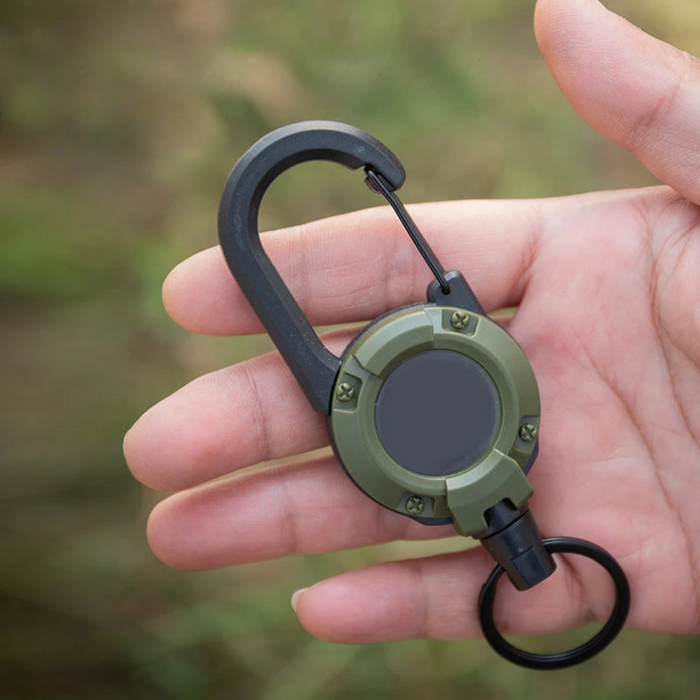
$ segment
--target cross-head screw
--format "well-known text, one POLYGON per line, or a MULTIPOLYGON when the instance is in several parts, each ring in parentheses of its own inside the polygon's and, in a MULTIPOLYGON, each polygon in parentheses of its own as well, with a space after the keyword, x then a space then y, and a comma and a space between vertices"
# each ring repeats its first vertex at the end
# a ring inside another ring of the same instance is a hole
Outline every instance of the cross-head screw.
POLYGON ((418 496, 410 496, 406 501, 405 507, 407 512, 412 515, 417 515, 421 513, 424 509, 424 502, 422 498, 418 496))
POLYGON ((340 383, 337 387, 336 392, 336 396, 340 402, 346 402, 351 401, 355 394, 355 389, 351 385, 347 383, 340 383))
POLYGON ((458 310, 452 313, 450 320, 452 327, 458 330, 464 329, 468 324, 469 320, 469 316, 467 312, 463 310, 458 310))
POLYGON ((538 428, 534 425, 530 423, 526 423, 520 426, 519 433, 521 439, 526 442, 532 442, 536 437, 538 432, 538 428))

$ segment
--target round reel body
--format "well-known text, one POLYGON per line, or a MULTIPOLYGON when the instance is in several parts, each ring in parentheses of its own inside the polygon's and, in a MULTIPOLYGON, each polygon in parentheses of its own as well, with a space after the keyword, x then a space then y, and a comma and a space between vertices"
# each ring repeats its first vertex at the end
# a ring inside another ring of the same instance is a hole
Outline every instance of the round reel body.
POLYGON ((484 513, 499 500, 507 500, 516 508, 523 508, 533 492, 525 475, 535 456, 540 415, 540 399, 535 376, 522 350, 504 329, 486 316, 460 308, 420 303, 387 314, 369 325, 348 347, 342 357, 332 396, 328 423, 335 454, 357 486, 381 505, 430 525, 454 521, 460 534, 476 535, 488 529, 484 513))

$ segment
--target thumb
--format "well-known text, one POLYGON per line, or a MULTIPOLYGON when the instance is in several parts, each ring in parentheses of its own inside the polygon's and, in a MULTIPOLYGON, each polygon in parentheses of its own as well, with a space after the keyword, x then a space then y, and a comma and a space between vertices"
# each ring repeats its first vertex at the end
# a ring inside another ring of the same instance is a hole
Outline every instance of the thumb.
POLYGON ((609 11, 597 0, 538 0, 535 18, 535 30, 538 43, 546 61, 563 94, 581 116, 598 131, 631 151, 653 174, 687 198, 700 205, 700 60, 646 34, 619 16, 609 11))

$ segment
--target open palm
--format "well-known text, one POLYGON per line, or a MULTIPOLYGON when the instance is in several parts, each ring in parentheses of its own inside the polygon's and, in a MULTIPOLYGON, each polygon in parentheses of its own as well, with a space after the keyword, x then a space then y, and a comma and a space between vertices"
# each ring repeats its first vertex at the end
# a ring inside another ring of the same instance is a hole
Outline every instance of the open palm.
MULTIPOLYGON (((518 305, 514 318, 504 321, 533 364, 542 395, 541 453, 531 476, 536 493, 531 505, 544 534, 578 536, 600 543, 619 560, 630 580, 634 600, 628 624, 652 631, 700 634, 700 328, 700 63, 642 33, 592 1, 539 1, 536 26, 541 48, 561 88, 580 114, 603 133, 630 149, 669 186, 537 201, 440 203, 414 206, 411 213, 447 266, 462 270, 487 310, 518 305)), ((208 484, 204 482, 262 461, 288 457, 328 444, 324 418, 313 411, 277 352, 199 378, 146 413, 128 434, 124 448, 133 473, 150 487, 177 492, 156 506, 149 523, 150 544, 162 561, 181 568, 202 569, 302 553, 323 552, 398 539, 418 539, 455 534, 450 526, 428 528, 380 507, 358 491, 331 457, 265 468, 208 484)), ((266 234, 266 248, 312 323, 360 322, 402 304, 421 301, 430 275, 390 211, 379 208, 266 234)), ((481 548, 455 554, 373 566, 317 583, 295 599, 302 623, 314 634, 333 641, 358 642, 420 637, 456 638, 479 635, 475 601, 492 563, 481 548)), ((531 635, 607 617, 611 593, 604 571, 567 556, 560 572, 529 593, 526 607, 509 586, 500 600, 501 628, 531 635)), ((196 332, 227 334, 260 332, 260 325, 228 271, 218 248, 191 257, 170 275, 163 291, 172 318, 196 332)), ((356 332, 344 329, 323 338, 337 355, 356 332)))

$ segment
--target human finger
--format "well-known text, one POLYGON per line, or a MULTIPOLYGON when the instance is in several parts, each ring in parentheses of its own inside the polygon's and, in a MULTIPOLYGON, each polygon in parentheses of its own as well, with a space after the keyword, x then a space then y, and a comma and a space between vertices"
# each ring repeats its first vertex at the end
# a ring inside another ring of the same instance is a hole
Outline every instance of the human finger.
MULTIPOLYGON (((242 468, 262 462, 305 452, 329 443, 324 417, 314 411, 279 353, 272 352, 198 378, 155 405, 138 420, 126 435, 123 446, 126 460, 135 477, 149 487, 164 491, 174 491, 188 488, 242 468)), ((324 334, 323 339, 331 350, 339 355, 358 329, 344 329, 324 334)))
MULTIPOLYGON (((392 308, 425 299, 426 288, 432 277, 429 269, 389 208, 379 207, 263 234, 265 248, 311 323, 317 325, 351 322, 371 319, 392 308)), ((521 299, 537 245, 541 208, 548 206, 534 199, 508 202, 484 201, 434 203, 411 206, 410 211, 446 268, 462 270, 487 310, 516 305, 521 299)), ((174 269, 164 283, 163 298, 167 311, 176 322, 194 332, 216 335, 256 333, 261 331, 260 323, 228 270, 220 248, 215 247, 192 256, 174 269)))
MULTIPOLYGON (((477 614, 478 592, 495 565, 483 548, 475 548, 458 553, 379 564, 335 576, 315 584, 295 595, 294 604, 300 621, 309 632, 325 640, 344 643, 364 643, 418 638, 461 639, 482 636, 477 614)), ((608 619, 615 591, 605 570, 579 557, 564 558, 557 555, 558 569, 552 576, 525 593, 516 591, 505 579, 499 587, 495 611, 496 626, 503 633, 530 635, 559 632, 596 620, 608 619)))
POLYGON ((287 465, 268 466, 173 495, 158 504, 150 516, 148 527, 149 542, 156 555, 167 564, 181 569, 200 570, 264 560, 295 554, 309 554, 365 546, 397 539, 429 539, 454 534, 452 526, 425 526, 381 506, 367 497, 352 483, 331 455, 316 460, 287 465))
POLYGON ((633 152, 652 173, 690 200, 700 204, 700 147, 697 135, 700 128, 700 61, 691 55, 648 35, 621 17, 608 10, 598 0, 538 0, 535 21, 536 36, 544 57, 562 92, 579 114, 599 132, 633 152))

